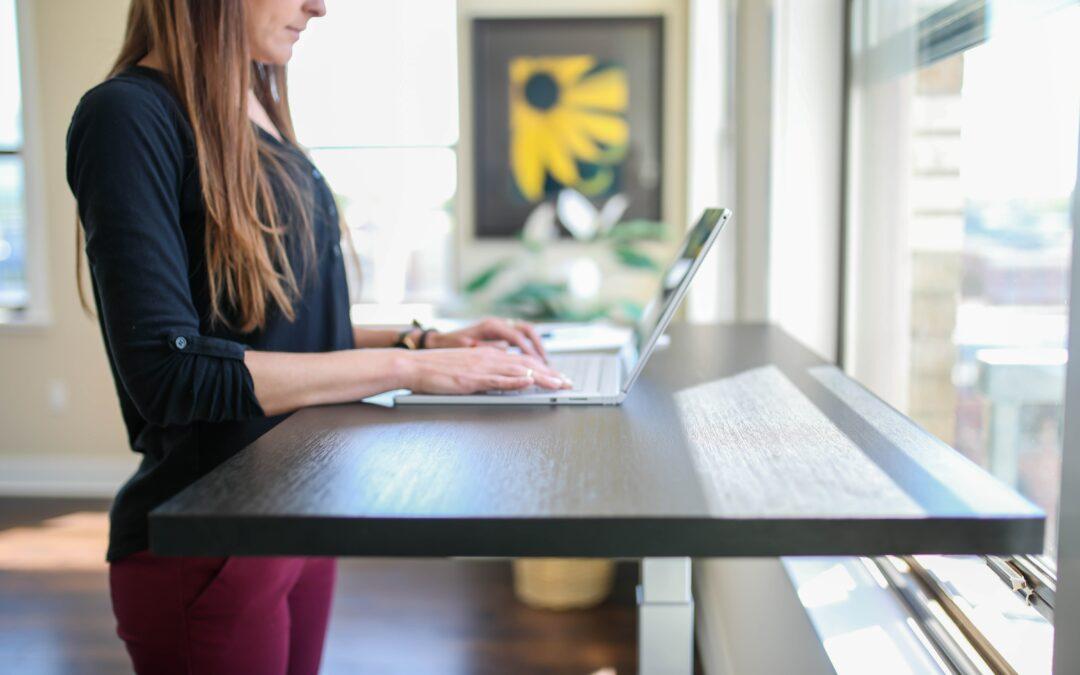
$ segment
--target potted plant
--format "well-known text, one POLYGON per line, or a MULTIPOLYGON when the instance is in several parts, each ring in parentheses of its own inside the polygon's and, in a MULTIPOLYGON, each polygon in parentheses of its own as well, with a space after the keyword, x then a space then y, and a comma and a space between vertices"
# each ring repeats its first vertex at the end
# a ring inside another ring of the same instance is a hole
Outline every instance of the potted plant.
POLYGON ((638 318, 642 309, 639 299, 625 290, 652 281, 662 270, 646 247, 668 239, 668 229, 664 223, 641 219, 620 221, 628 206, 628 199, 622 194, 613 195, 599 210, 581 193, 569 188, 560 191, 555 200, 541 202, 528 216, 519 236, 522 244, 515 254, 501 259, 481 270, 465 284, 464 293, 474 313, 493 313, 536 321, 588 321, 603 318, 629 323, 638 318), (569 246, 560 241, 559 224, 574 237, 569 246))

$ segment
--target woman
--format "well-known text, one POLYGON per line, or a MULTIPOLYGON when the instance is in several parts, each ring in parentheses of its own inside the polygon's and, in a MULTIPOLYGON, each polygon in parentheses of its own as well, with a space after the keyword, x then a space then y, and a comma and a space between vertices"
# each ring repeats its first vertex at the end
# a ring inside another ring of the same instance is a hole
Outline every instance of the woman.
POLYGON ((77 201, 97 312, 132 449, 143 455, 138 471, 119 491, 110 513, 110 588, 119 632, 139 673, 315 673, 319 666, 335 572, 333 560, 312 558, 159 557, 148 552, 147 513, 267 431, 291 411, 304 406, 351 401, 398 387, 433 393, 567 386, 566 379, 546 365, 540 339, 530 325, 491 319, 457 332, 362 330, 351 326, 340 242, 343 233, 329 188, 294 140, 283 69, 309 19, 324 16, 323 0, 133 0, 123 47, 109 78, 82 97, 68 132, 68 180, 77 201), (518 346, 514 354, 488 342, 518 346))

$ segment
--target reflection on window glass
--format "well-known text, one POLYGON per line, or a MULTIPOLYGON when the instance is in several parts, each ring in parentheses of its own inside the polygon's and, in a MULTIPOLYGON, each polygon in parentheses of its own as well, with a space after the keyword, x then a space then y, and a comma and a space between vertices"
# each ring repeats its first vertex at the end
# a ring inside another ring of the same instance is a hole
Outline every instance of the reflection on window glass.
MULTIPOLYGON (((944 179, 938 186, 946 208, 959 207, 963 226, 956 249, 958 270, 945 284, 959 284, 952 338, 956 351, 952 379, 955 388, 954 445, 1030 498, 1048 513, 1048 550, 1054 551, 1059 483, 1071 232, 1069 208, 1075 178, 1080 82, 1072 65, 1080 63, 1080 8, 1074 7, 1046 18, 1025 30, 1004 34, 928 70, 953 69, 961 80, 958 94, 940 96, 938 116, 955 123, 958 144, 954 180, 944 179)), ((950 171, 946 151, 937 169, 950 171)), ((912 396, 921 382, 912 378, 912 396)))
POLYGON ((349 226, 361 266, 361 300, 388 306, 402 302, 439 303, 447 299, 452 281, 453 201, 458 186, 455 151, 458 135, 456 4, 445 0, 411 0, 407 2, 376 2, 372 0, 327 0, 327 17, 311 21, 297 46, 289 68, 290 101, 298 140, 312 150, 313 159, 325 174, 349 226))
MULTIPOLYGON (((854 253, 855 284, 869 284, 866 296, 898 292, 902 302, 888 314, 907 316, 906 335, 883 351, 880 336, 863 343, 862 361, 879 363, 869 382, 919 423, 1034 501, 1048 513, 1047 552, 1054 552, 1061 448, 1062 408, 1071 236, 1069 208, 1075 178, 1080 81, 1074 65, 1080 62, 1080 8, 1075 4, 1006 30, 999 24, 989 41, 926 64, 926 53, 941 54, 940 49, 909 30, 917 7, 883 0, 856 3, 856 40, 870 47, 854 61, 852 167, 858 179, 851 188, 853 225, 860 240, 896 242, 870 270, 859 270, 861 248, 854 253), (904 69, 890 64, 890 58, 910 65, 904 69), (888 21, 900 27, 890 34, 888 21)), ((866 318, 867 303, 856 305, 866 318)))
MULTIPOLYGON (((918 422, 1047 511, 1046 553, 1055 555, 1061 458, 1071 236, 1070 208, 1076 177, 1080 97, 1080 6, 1072 4, 1032 19, 1032 2, 949 3, 939 18, 977 6, 985 8, 985 26, 974 20, 959 52, 933 40, 950 41, 975 14, 968 12, 952 34, 912 29, 942 3, 902 3, 889 0, 862 0, 854 4, 851 162, 850 211, 856 237, 853 285, 866 296, 897 299, 887 316, 907 315, 904 336, 886 349, 873 346, 888 341, 876 334, 862 341, 852 369, 869 373, 875 387, 918 422), (869 270, 860 267, 859 254, 878 256, 869 270), (873 248, 866 241, 888 241, 890 246, 873 248)), ((921 556, 920 560, 968 618, 1018 672, 1048 673, 1052 632, 1049 622, 1014 595, 978 557, 921 556)), ((873 305, 855 298, 855 305, 864 316, 873 305)))

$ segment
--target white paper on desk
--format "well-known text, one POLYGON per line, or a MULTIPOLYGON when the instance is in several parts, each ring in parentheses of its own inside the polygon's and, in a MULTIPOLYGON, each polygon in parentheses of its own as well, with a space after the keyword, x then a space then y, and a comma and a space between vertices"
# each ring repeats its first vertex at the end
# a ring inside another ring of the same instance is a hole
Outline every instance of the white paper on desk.
MULTIPOLYGON (((555 322, 534 324, 537 332, 548 337, 541 338, 545 349, 548 353, 561 353, 591 351, 606 351, 617 350, 633 338, 631 328, 602 321, 596 322, 555 322)), ((434 322, 433 326, 443 331, 451 331, 471 325, 472 321, 457 319, 441 319, 434 322)), ((657 349, 663 349, 670 343, 669 336, 665 334, 658 340, 657 349)))
POLYGON ((405 395, 413 393, 407 389, 397 389, 381 393, 362 399, 361 402, 382 407, 392 408, 395 407, 395 398, 400 395, 405 395))
POLYGON ((536 325, 538 333, 548 336, 543 338, 543 346, 548 353, 559 353, 583 351, 602 351, 619 349, 631 339, 632 333, 630 328, 605 323, 587 324, 589 323, 565 324, 548 323, 536 325))

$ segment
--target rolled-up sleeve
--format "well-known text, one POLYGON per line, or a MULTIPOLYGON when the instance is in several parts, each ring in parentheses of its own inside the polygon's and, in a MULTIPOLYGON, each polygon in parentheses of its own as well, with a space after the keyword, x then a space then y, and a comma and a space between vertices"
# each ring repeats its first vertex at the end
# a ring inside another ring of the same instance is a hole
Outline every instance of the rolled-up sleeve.
POLYGON ((67 179, 75 197, 86 240, 86 251, 108 348, 122 385, 142 417, 152 424, 163 426, 205 421, 237 420, 265 416, 255 396, 250 372, 244 363, 245 344, 200 334, 200 323, 191 292, 186 244, 181 222, 180 194, 186 153, 171 109, 138 86, 113 81, 89 91, 80 102, 68 132, 67 179))

